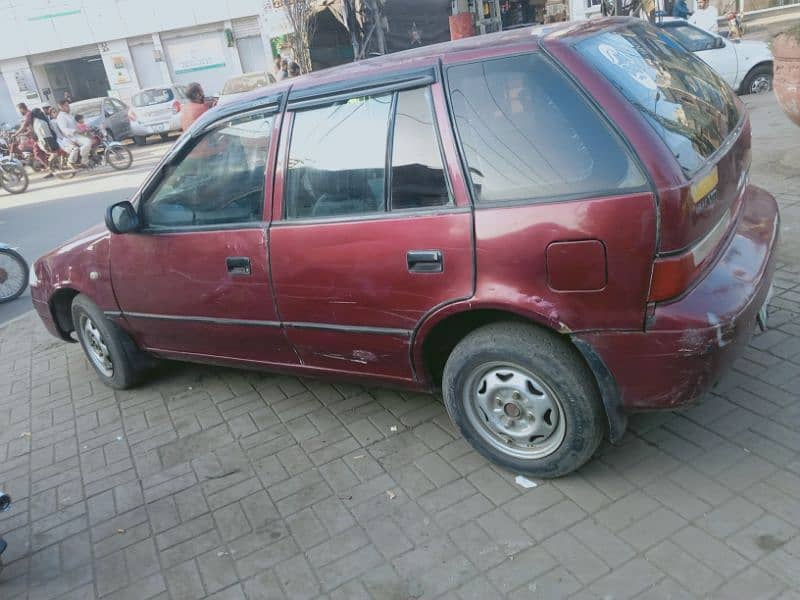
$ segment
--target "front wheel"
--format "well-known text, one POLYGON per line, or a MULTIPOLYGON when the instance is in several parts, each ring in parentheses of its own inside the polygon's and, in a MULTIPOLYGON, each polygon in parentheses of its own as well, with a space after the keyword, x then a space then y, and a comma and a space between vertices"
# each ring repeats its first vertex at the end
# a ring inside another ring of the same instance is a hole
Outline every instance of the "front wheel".
POLYGON ((0 248, 0 303, 8 302, 17 298, 22 294, 28 285, 29 275, 29 268, 27 263, 19 253, 9 248, 0 248))
POLYGON ((131 151, 126 147, 119 145, 116 145, 106 148, 106 160, 111 167, 116 170, 124 170, 129 168, 132 164, 133 159, 131 151))
POLYGON ((753 68, 742 83, 740 92, 744 94, 759 94, 771 91, 773 86, 773 69, 772 65, 766 64, 753 68))
POLYGON ((131 338, 121 329, 106 317, 102 311, 86 296, 80 294, 73 300, 71 312, 76 334, 89 361, 102 382, 115 389, 126 389, 135 385, 151 362, 150 358, 138 348, 131 338))
POLYGON ((140 146, 145 146, 147 142, 147 140, 146 136, 133 136, 133 138, 135 145, 140 146))
POLYGON ((26 191, 29 183, 28 176, 23 166, 19 165, 7 165, 2 168, 0 186, 12 194, 19 194, 26 191))
POLYGON ((556 334, 530 325, 518 323, 498 323, 485 326, 471 333, 456 346, 446 363, 443 379, 443 396, 448 413, 467 441, 479 452, 492 461, 514 472, 547 478, 563 476, 577 469, 589 460, 599 446, 605 432, 605 423, 599 395, 593 376, 578 353, 556 334))

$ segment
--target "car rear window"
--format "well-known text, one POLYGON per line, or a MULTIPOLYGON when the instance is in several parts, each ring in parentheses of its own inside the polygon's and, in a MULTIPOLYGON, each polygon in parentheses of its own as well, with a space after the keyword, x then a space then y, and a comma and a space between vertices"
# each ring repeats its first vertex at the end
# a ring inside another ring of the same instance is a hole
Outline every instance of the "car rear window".
POLYGON ((172 101, 174 97, 173 91, 169 88, 164 88, 162 89, 155 89, 142 91, 132 97, 132 102, 135 107, 145 107, 172 101))
POLYGON ((687 175, 695 173, 736 128, 741 116, 740 104, 731 88, 706 64, 684 48, 670 35, 649 25, 634 23, 618 29, 595 34, 576 43, 576 49, 588 62, 614 85, 644 116, 670 149, 687 175))
POLYGON ((526 54, 457 65, 448 68, 447 79, 457 128, 472 183, 474 201, 477 205, 542 202, 618 193, 644 188, 646 181, 618 136, 612 131, 599 113, 590 106, 579 90, 568 81, 549 60, 538 54, 526 54))

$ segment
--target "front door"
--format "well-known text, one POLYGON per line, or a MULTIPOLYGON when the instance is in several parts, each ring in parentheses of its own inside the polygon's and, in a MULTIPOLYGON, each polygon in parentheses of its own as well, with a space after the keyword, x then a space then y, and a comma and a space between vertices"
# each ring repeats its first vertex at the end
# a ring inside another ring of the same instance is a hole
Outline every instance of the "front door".
POLYGON ((113 235, 111 249, 112 284, 123 315, 141 345, 160 354, 202 359, 211 357, 268 363, 291 363, 297 361, 280 328, 270 283, 266 227, 269 217, 264 217, 265 167, 274 151, 271 141, 275 117, 268 112, 254 112, 213 125, 204 135, 188 143, 167 162, 142 196, 138 210, 145 228, 137 234, 113 235))
POLYGON ((448 177, 441 151, 455 153, 452 144, 441 144, 433 104, 435 94, 444 106, 439 85, 373 95, 361 91, 357 97, 290 110, 282 135, 282 167, 275 190, 279 199, 270 232, 271 262, 279 315, 302 363, 314 369, 377 375, 405 382, 414 378, 410 360, 410 342, 415 329, 429 311, 454 300, 471 297, 473 285, 472 215, 460 179, 448 177))

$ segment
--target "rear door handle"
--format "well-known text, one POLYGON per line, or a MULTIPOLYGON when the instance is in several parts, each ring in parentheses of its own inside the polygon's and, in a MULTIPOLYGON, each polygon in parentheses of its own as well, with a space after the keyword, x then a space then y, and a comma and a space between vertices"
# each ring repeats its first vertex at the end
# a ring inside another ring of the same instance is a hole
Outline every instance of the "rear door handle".
POLYGON ((409 272, 416 273, 439 273, 443 271, 443 256, 441 251, 437 250, 414 250, 407 252, 407 265, 409 272))
POLYGON ((251 275, 251 265, 250 258, 246 257, 226 257, 226 263, 228 272, 233 275, 243 276, 247 276, 251 275))

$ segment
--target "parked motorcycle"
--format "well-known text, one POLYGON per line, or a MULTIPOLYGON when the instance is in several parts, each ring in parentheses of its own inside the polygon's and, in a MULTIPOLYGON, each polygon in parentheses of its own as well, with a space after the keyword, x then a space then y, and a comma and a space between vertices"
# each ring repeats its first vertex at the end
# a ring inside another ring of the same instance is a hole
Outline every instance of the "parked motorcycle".
POLYGON ((0 187, 13 194, 23 193, 27 190, 29 182, 28 176, 22 163, 18 160, 10 156, 0 156, 0 187))
POLYGON ((0 304, 16 299, 23 293, 27 286, 29 281, 29 268, 27 263, 20 253, 16 250, 5 244, 0 243, 0 304))
MULTIPOLYGON (((11 505, 11 497, 7 494, 0 491, 0 512, 4 512, 10 509, 11 505)), ((2 555, 7 547, 7 543, 0 536, 0 574, 3 569, 3 562, 2 555)))

